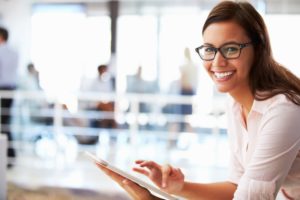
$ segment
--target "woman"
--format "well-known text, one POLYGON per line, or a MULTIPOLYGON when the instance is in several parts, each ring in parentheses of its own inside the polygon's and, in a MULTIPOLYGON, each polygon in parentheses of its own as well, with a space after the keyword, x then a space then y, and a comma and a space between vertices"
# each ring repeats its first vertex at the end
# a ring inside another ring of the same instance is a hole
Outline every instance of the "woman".
MULTIPOLYGON (((149 177, 152 181, 164 191, 189 199, 254 199, 275 199, 280 190, 287 199, 300 199, 300 80, 294 75, 275 61, 272 56, 269 38, 264 21, 257 11, 248 2, 239 2, 223 1, 212 10, 207 18, 202 31, 204 44, 196 49, 202 60, 206 70, 220 92, 228 93, 232 97, 228 107, 229 124, 228 131, 231 155, 229 180, 223 182, 207 184, 186 182, 180 170, 171 166, 162 166, 154 162, 141 160, 137 161, 138 167, 133 170, 149 177)), ((157 199, 146 190, 116 174, 104 168, 99 166, 103 170, 129 193, 133 199, 157 199)))

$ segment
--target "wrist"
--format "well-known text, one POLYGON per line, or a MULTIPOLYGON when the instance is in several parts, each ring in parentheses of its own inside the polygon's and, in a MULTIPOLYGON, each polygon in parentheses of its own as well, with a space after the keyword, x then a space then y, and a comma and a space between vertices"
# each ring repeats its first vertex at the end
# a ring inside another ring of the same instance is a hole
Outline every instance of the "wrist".
POLYGON ((182 194, 183 194, 186 187, 186 184, 188 183, 184 182, 183 182, 181 186, 177 187, 176 189, 171 192, 170 193, 177 196, 182 196, 182 194))

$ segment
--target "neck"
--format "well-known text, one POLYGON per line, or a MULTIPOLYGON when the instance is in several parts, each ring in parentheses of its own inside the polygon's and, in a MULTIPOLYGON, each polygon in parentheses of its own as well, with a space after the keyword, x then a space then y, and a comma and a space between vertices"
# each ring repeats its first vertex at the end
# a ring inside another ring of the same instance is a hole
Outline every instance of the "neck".
POLYGON ((230 94, 235 100, 236 101, 243 107, 243 111, 246 116, 247 116, 251 109, 254 101, 254 97, 250 90, 249 88, 249 90, 245 90, 241 93, 237 94, 239 95, 234 94, 230 94))

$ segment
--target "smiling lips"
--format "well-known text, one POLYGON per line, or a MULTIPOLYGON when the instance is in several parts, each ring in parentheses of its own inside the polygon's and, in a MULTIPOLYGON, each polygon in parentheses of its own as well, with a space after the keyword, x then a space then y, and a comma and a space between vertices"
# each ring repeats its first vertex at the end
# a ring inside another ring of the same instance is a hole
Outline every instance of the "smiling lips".
POLYGON ((215 77, 220 80, 225 80, 229 78, 234 72, 235 71, 228 71, 224 72, 213 72, 215 77))

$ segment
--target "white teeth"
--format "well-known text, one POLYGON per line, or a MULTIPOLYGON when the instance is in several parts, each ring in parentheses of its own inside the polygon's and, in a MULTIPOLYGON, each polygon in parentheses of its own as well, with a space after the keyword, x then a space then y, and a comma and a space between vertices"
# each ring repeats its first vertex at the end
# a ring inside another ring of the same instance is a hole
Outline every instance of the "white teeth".
POLYGON ((216 78, 221 79, 219 78, 224 78, 231 75, 232 74, 233 74, 232 70, 231 72, 220 72, 222 73, 216 72, 214 73, 216 77, 216 78))

